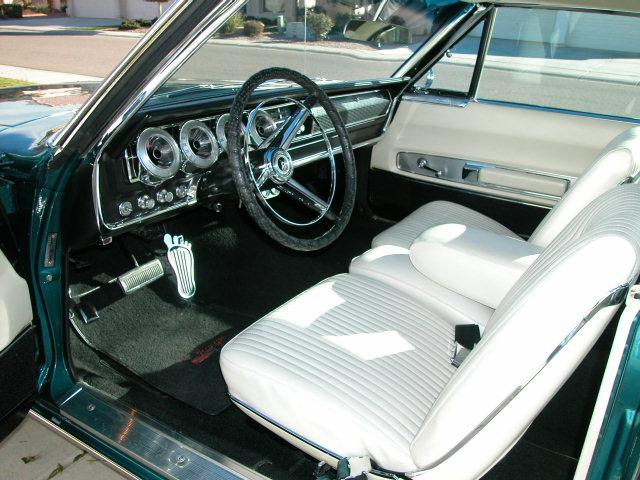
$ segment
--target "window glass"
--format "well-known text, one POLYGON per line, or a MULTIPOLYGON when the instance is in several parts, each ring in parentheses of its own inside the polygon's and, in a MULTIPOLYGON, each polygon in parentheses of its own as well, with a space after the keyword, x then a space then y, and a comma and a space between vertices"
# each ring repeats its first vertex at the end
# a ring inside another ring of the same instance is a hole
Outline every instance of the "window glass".
POLYGON ((477 94, 478 98, 629 118, 640 118, 640 17, 598 13, 503 7, 499 8, 477 94))
POLYGON ((454 94, 467 95, 470 89, 480 46, 484 23, 483 21, 453 47, 416 83, 416 89, 439 94, 454 94))
POLYGON ((215 85, 222 82, 242 82, 261 69, 277 66, 286 67, 299 71, 314 79, 327 81, 362 80, 389 78, 419 47, 422 43, 451 19, 453 15, 467 7, 466 3, 455 0, 387 0, 368 2, 353 0, 249 0, 245 7, 226 22, 171 79, 169 84, 204 84, 215 85))

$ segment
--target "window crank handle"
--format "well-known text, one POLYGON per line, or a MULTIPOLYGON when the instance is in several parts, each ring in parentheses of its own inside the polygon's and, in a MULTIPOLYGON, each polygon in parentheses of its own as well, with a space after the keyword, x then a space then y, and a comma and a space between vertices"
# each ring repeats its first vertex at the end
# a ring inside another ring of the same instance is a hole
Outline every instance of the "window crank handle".
POLYGON ((420 158, 419 160, 418 158, 417 166, 422 169, 424 169, 433 173, 436 177, 440 177, 442 175, 442 171, 438 169, 431 167, 427 158, 420 158))

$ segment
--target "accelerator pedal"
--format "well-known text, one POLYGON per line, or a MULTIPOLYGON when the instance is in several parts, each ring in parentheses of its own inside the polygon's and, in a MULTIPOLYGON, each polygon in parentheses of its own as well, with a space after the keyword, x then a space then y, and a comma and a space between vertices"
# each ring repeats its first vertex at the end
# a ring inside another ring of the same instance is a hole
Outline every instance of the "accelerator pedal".
POLYGON ((125 294, 130 294, 149 284, 162 277, 165 272, 162 264, 159 259, 155 259, 137 267, 121 275, 117 278, 117 282, 120 286, 125 294))
POLYGON ((175 275, 176 279, 178 294, 184 299, 188 299, 194 296, 196 291, 196 287, 194 263, 194 257, 191 243, 185 240, 183 236, 173 236, 169 234, 165 234, 164 241, 167 247, 167 257, 175 275))

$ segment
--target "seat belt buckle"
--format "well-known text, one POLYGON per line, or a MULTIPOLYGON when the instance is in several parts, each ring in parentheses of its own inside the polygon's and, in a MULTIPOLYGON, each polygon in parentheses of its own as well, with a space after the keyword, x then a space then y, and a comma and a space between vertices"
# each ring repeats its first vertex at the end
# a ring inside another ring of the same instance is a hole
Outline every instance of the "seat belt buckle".
POLYGON ((453 356, 450 363, 455 367, 458 368, 481 339, 480 327, 476 324, 463 324, 455 326, 455 347, 453 356))

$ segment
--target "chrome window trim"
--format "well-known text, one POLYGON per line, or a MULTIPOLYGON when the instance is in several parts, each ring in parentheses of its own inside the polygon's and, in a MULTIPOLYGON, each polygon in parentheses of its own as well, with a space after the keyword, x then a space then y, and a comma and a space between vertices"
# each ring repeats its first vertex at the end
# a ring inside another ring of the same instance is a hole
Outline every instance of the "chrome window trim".
POLYGON ((603 114, 594 113, 565 109, 528 104, 479 98, 474 98, 474 103, 514 108, 534 110, 543 112, 554 113, 583 117, 599 119, 604 120, 615 121, 633 124, 640 124, 640 118, 622 117, 603 114))

